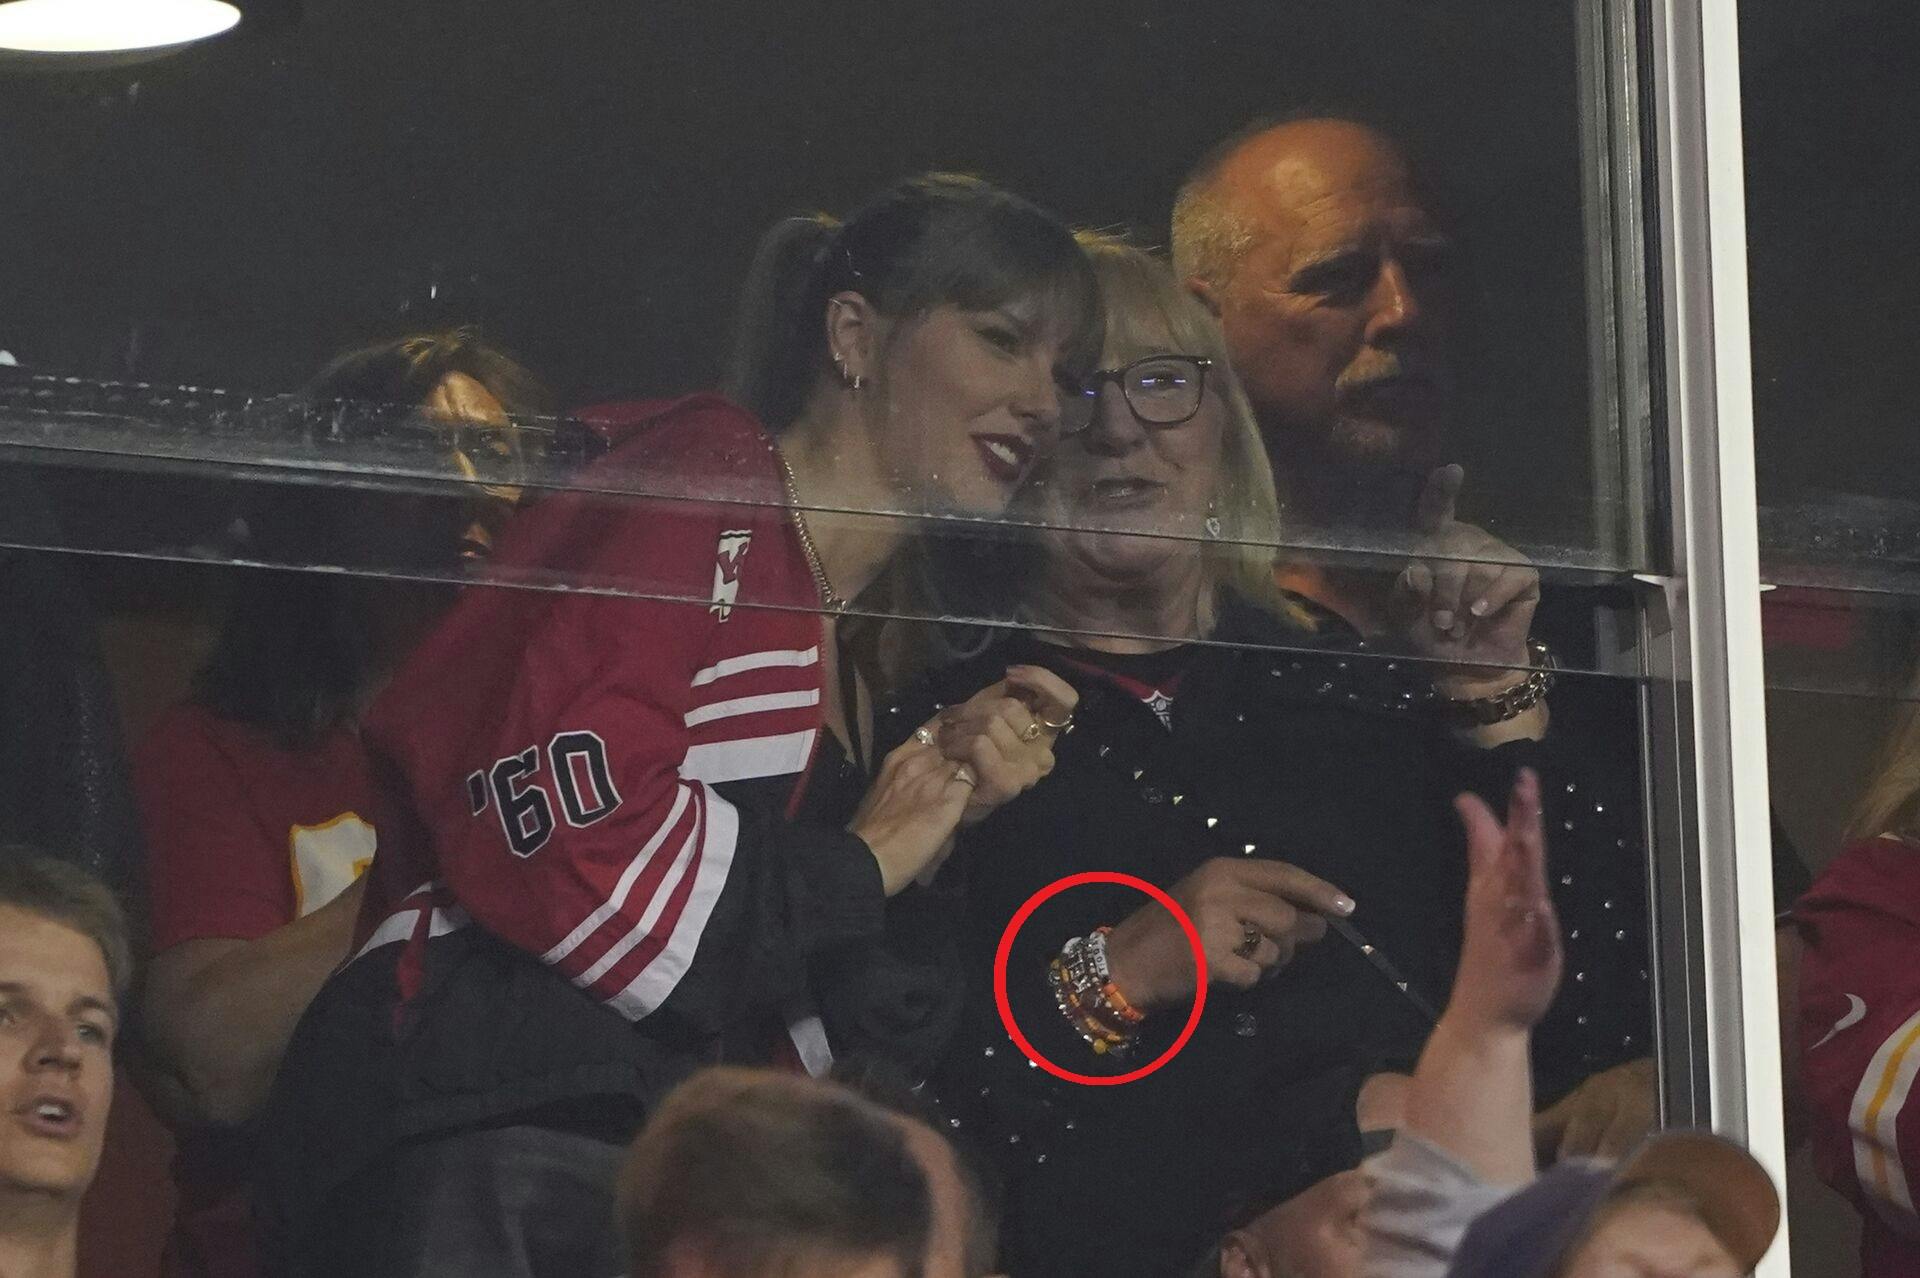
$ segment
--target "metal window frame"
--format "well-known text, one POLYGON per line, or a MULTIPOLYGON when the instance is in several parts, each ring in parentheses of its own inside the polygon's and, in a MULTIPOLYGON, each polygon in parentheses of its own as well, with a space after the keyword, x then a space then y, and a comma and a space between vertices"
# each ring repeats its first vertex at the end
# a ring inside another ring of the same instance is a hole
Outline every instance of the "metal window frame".
MULTIPOLYGON (((1662 1072, 1668 1121, 1709 1127, 1746 1142, 1784 1191, 1786 1164, 1775 946, 1755 479, 1737 0, 1645 0, 1640 51, 1646 102, 1650 269, 1656 273, 1655 404, 1667 421, 1665 445, 1651 454, 1666 507, 1651 532, 1671 549, 1648 619, 1648 789, 1655 847, 1666 851, 1655 868, 1655 932, 1660 968, 1662 1072)), ((1765 1278, 1790 1272, 1785 1223, 1759 1274, 1765 1278)))
POLYGON ((1640 567, 1649 563, 1653 544, 1647 517, 1653 429, 1653 384, 1649 364, 1645 173, 1640 158, 1643 88, 1637 77, 1640 15, 1636 0, 1591 0, 1580 5, 1576 20, 1576 76, 1581 125, 1583 203, 1586 238, 1585 273, 1588 317, 1590 458, 1592 494, 1591 543, 1608 559, 1640 567))

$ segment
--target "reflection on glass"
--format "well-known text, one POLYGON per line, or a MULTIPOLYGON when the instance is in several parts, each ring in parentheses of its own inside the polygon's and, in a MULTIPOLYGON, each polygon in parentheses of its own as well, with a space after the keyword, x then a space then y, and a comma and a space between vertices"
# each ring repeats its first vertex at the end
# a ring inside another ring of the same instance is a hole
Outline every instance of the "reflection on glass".
POLYGON ((1911 176, 1920 160, 1920 145, 1906 129, 1863 129, 1860 122, 1908 119, 1920 105, 1913 79, 1894 50, 1911 50, 1920 39, 1920 15, 1908 4, 1852 0, 1815 7, 1763 4, 1742 15, 1757 462, 1763 511, 1763 574, 1790 584, 1917 592, 1920 528, 1911 479, 1920 457, 1909 366, 1920 328, 1904 302, 1920 285, 1920 272, 1905 244, 1919 209, 1911 176))
MULTIPOLYGON (((1553 1155, 1621 1151, 1654 1122, 1644 864, 1633 814, 1634 771, 1612 772, 1602 737, 1549 735, 1549 680, 1521 667, 1538 589, 1530 572, 1507 584, 1495 573, 1456 599, 1435 600, 1435 579, 1402 578, 1408 641, 1448 660, 1434 672, 1376 658, 1360 633, 1279 588, 1273 564, 1230 543, 1128 534, 1263 508, 1265 447, 1236 380, 1223 373, 1182 426, 1160 428, 1109 380, 1098 390, 1093 420, 1043 464, 1030 499, 1066 513, 1031 535, 1024 570, 998 564, 983 580, 1020 593, 1012 611, 1038 628, 999 635, 911 628, 883 653, 929 668, 882 717, 893 739, 937 748, 974 724, 976 690, 1057 677, 1076 692, 1073 732, 1058 740, 1047 779, 996 810, 969 811, 953 849, 923 890, 894 899, 894 922, 922 950, 950 948, 965 985, 958 1032, 893 1046, 928 1083, 947 1125, 984 1152, 1009 1190, 1002 1251, 1013 1273, 1039 1273, 1080 1245, 1090 1215, 1136 1273, 1174 1273, 1272 1247, 1297 1247, 1338 1203, 1363 1141, 1399 1123, 1399 1099, 1457 960, 1465 859, 1452 796, 1479 787, 1500 798, 1521 765, 1542 771, 1555 840, 1553 893, 1564 914, 1570 973, 1539 1040, 1540 1142, 1553 1155), (1116 872, 1166 887, 1197 927, 1198 958, 1168 911, 1123 882, 1049 890, 1087 872, 1116 872), (1172 1058, 1202 963, 1212 984, 1200 1030, 1172 1058), (1318 651, 1293 660, 1269 652, 1306 628, 1318 651), (1239 638, 1251 651, 1197 644, 1202 636, 1239 638), (1086 531, 1088 507, 1106 532, 1086 531)), ((1160 262, 1120 241, 1087 238, 1107 302, 1106 368, 1219 349, 1213 318, 1160 262)), ((847 1025, 873 1034, 881 1010, 845 1007, 847 1025)), ((1044 724, 1013 708, 1003 723, 1017 737, 1044 724)))
MULTIPOLYGON (((1844 819, 1845 834, 1818 848, 1823 870, 1792 911, 1799 941, 1789 1029, 1791 1096, 1800 1105, 1814 1172, 1860 1215, 1859 1273, 1873 1278, 1905 1272, 1919 1259, 1904 1223, 1915 1214, 1910 1185, 1917 1171, 1908 1090, 1914 1046, 1916 929, 1920 922, 1916 805, 1920 796, 1920 689, 1910 683, 1904 702, 1867 716, 1858 702, 1828 698, 1780 698, 1772 717, 1800 728, 1801 739, 1786 738, 1776 750, 1776 772, 1787 774, 1781 789, 1831 828, 1840 828, 1838 802, 1855 788, 1827 775, 1818 789, 1795 784, 1789 770, 1810 730, 1838 728, 1839 742, 1828 758, 1856 762, 1864 787, 1844 819), (1869 762, 1874 736, 1863 729, 1885 722, 1886 730, 1869 762)), ((1820 1200, 1803 1190, 1795 1206, 1810 1215, 1820 1200)), ((1812 1230, 1832 1225, 1813 1217, 1812 1230)))
MULTIPOLYGON (((143 1005, 153 1101, 180 1133, 178 1237, 197 1254, 253 1258, 248 1147, 221 1130, 257 1121, 299 1013, 351 944, 369 865, 378 847, 399 837, 400 825, 360 726, 367 707, 455 600, 452 588, 367 576, 271 570, 229 581, 223 614, 186 699, 162 712, 137 747, 134 770, 147 854, 153 953, 143 1005)), ((512 457, 517 451, 508 411, 537 411, 547 394, 518 363, 468 332, 417 335, 345 353, 321 372, 286 410, 301 419, 329 414, 349 433, 389 428, 427 433, 452 465, 466 467, 469 451, 512 457), (354 406, 344 421, 334 405, 354 406)), ((515 488, 474 486, 453 502, 374 490, 256 487, 223 534, 233 557, 297 563, 308 546, 352 546, 344 557, 432 565, 450 577, 485 559, 518 500, 515 488)))
MULTIPOLYGON (((1553 1156, 1617 1150, 1653 1122, 1646 827, 1639 794, 1642 604, 1592 482, 1584 280, 1577 118, 1555 51, 1574 46, 1568 6, 1424 12, 1392 0, 1195 15, 1157 1, 1110 23, 1035 6, 867 6, 862 13, 476 10, 457 32, 397 9, 203 50, 185 73, 78 95, 0 80, 5 218, 31 268, 0 389, 0 465, 33 500, 0 508, 0 543, 70 552, 106 608, 105 642, 135 736, 155 887, 154 1098, 199 1152, 211 1127, 247 1125, 261 1242, 289 1273, 381 1272, 400 1242, 359 1229, 456 1166, 520 1168, 530 1215, 576 1223, 567 1272, 620 1272, 607 1196, 625 1145, 693 1061, 840 1069, 874 1096, 923 1082, 921 1116, 1012 1186, 1000 1257, 983 1222, 964 1267, 943 1251, 928 1273, 1058 1275, 1097 1219, 1100 1271, 1165 1274, 1239 1258, 1281 1270, 1328 1220, 1349 1223, 1353 1162, 1397 1120, 1399 1085, 1453 976, 1465 865, 1455 794, 1504 795, 1523 764, 1541 775, 1569 976, 1537 1039, 1538 1143, 1553 1156), (1076 869, 1129 872, 1170 892, 1202 926, 1198 960, 1159 908, 1110 886, 1058 896, 1016 938, 1007 997, 1049 1060, 1110 1078, 1169 1043, 1205 963, 1215 991, 1189 1048, 1156 1075, 1121 1088, 1073 1087, 1023 1059, 993 1007, 992 950, 1023 900, 1076 869), (1293 108, 1340 80, 1380 99, 1370 123, 1293 108), (1140 127, 1129 87, 1206 83, 1140 127), (346 334, 431 333, 366 349, 307 379, 346 334), (237 991, 286 976, 267 1013, 236 1024, 237 991), (990 173, 894 179, 934 163, 990 173), (1137 241, 1069 227, 1149 227, 1137 241)), ((216 1156, 181 1228, 240 1219, 216 1156)))
POLYGON ((1773 589, 1763 597, 1762 614, 1766 645, 1768 687, 1784 693, 1837 695, 1897 703, 1915 695, 1909 677, 1910 655, 1920 637, 1920 596, 1903 593, 1794 586, 1773 589))

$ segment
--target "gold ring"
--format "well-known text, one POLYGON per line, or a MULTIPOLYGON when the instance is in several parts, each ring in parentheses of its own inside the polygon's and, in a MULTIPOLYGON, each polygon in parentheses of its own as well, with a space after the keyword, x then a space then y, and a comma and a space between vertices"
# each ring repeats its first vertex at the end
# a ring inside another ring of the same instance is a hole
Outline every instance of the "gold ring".
POLYGON ((971 769, 965 763, 957 764, 953 773, 953 780, 963 783, 971 788, 977 786, 978 782, 971 769))
POLYGON ((920 726, 914 733, 914 739, 924 746, 932 746, 936 744, 937 739, 932 730, 925 726, 920 726))
POLYGON ((1244 959, 1251 960, 1264 936, 1260 929, 1254 925, 1243 921, 1243 938, 1234 951, 1236 955, 1244 959))
POLYGON ((1040 726, 1049 731, 1059 733, 1071 728, 1074 723, 1074 713, 1070 711, 1064 719, 1058 723, 1043 718, 1038 721, 1040 726))
POLYGON ((1038 738, 1043 730, 1041 723, 1036 720, 1020 733, 1020 739, 1024 742, 1030 742, 1038 738))

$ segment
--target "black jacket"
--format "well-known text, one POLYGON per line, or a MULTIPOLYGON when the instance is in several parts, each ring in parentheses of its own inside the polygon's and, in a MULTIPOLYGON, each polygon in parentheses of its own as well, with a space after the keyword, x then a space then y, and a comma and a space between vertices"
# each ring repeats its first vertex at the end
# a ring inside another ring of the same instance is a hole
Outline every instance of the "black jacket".
MULTIPOLYGON (((894 939, 922 957, 951 952, 964 1003, 945 1042, 907 1035, 895 1046, 929 1076, 947 1123, 998 1169, 1007 1194, 1003 1263, 1015 1277, 1178 1273, 1239 1216, 1358 1161, 1352 1099, 1363 1076, 1382 1068, 1410 1068, 1430 1023, 1354 946, 1332 935, 1253 992, 1212 989, 1192 1042, 1154 1076, 1115 1088, 1068 1084, 1030 1064, 1002 1028, 992 989, 993 954, 1009 921, 1032 894, 1066 874, 1118 870, 1168 888, 1213 856, 1250 854, 1287 860, 1338 884, 1360 904, 1352 922, 1435 1009, 1444 1004, 1458 951, 1465 847, 1450 801, 1462 788, 1502 797, 1519 766, 1537 767, 1553 791, 1556 870, 1567 929, 1589 933, 1601 915, 1618 915, 1630 961, 1610 965, 1608 980, 1573 977, 1536 1054, 1545 1094, 1643 1050, 1617 1041, 1646 1038, 1644 895, 1636 838, 1572 815, 1566 786, 1579 796, 1578 762, 1558 759, 1553 744, 1517 743, 1486 752, 1461 746, 1420 708, 1417 672, 1361 653, 1319 650, 1249 608, 1232 608, 1214 637, 1224 643, 1292 644, 1294 652, 1198 644, 1184 653, 1169 727, 1137 696, 1084 667, 1081 655, 1019 635, 940 675, 890 717, 910 731, 937 703, 961 700, 1017 663, 1046 665, 1082 692, 1075 729, 1061 740, 1054 774, 966 835, 932 891, 911 891, 894 901, 894 939)), ((1048 960, 1068 938, 1120 920, 1148 902, 1128 887, 1090 884, 1052 898, 1015 937, 1007 994, 1016 1023, 1048 1058, 1081 1074, 1114 1075, 1159 1055, 1185 1020, 1172 1012, 1151 1019, 1128 1061, 1097 1055, 1063 1022, 1044 977, 1048 960)))

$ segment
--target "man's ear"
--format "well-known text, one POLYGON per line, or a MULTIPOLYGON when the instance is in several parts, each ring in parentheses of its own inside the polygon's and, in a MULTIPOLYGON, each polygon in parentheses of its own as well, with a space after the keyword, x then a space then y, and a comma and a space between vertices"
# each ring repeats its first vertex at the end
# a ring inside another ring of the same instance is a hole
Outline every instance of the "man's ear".
POLYGON ((1220 1259, 1219 1278, 1275 1278, 1257 1243, 1242 1231, 1234 1231, 1226 1236, 1220 1247, 1220 1259))
POLYGON ((1212 282, 1198 276, 1190 276, 1185 281, 1185 287, 1216 319, 1220 318, 1222 311, 1222 301, 1216 288, 1212 282))

